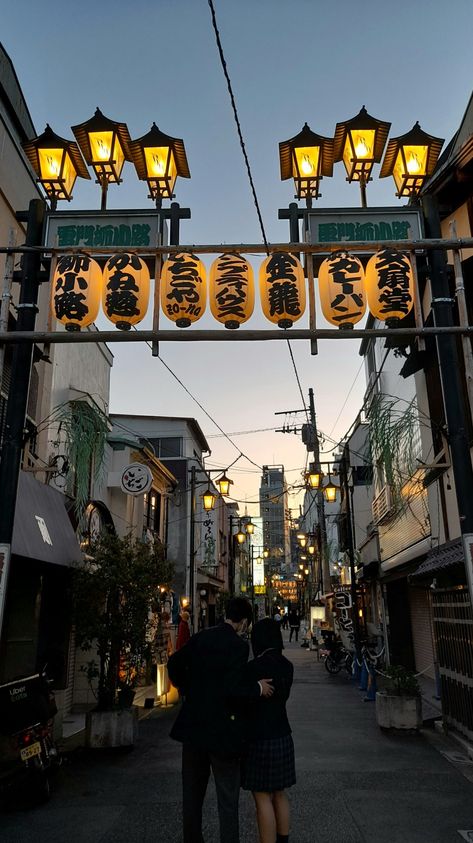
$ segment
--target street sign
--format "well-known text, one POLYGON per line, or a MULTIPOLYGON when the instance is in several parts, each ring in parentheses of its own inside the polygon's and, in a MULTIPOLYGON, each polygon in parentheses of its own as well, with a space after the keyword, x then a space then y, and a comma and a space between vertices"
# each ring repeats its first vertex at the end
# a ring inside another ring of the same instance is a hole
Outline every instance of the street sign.
POLYGON ((122 474, 121 481, 121 488, 124 493, 134 496, 138 496, 144 494, 150 490, 152 484, 153 478, 151 471, 148 466, 138 463, 132 463, 125 468, 122 474))
POLYGON ((103 213, 86 211, 80 212, 54 212, 46 215, 44 238, 44 245, 53 248, 70 247, 74 249, 103 248, 103 255, 110 255, 115 247, 130 248, 140 253, 140 247, 149 249, 158 246, 159 214, 145 211, 131 211, 109 212, 103 213))
POLYGON ((317 244, 330 243, 333 250, 333 243, 340 243, 341 247, 354 241, 373 242, 374 246, 383 240, 391 241, 419 240, 423 237, 421 215, 419 209, 407 207, 395 208, 342 208, 310 210, 309 217, 310 243, 317 244))

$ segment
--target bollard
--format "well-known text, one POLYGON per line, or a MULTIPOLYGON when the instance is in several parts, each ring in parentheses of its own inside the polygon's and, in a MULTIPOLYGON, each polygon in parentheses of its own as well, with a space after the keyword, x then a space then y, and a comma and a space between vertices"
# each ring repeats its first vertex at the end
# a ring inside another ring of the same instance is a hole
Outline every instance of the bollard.
POLYGON ((370 665, 368 674, 367 693, 363 701, 375 701, 377 688, 376 683, 376 671, 374 665, 370 665))
POLYGON ((368 671, 365 659, 363 657, 362 661, 359 690, 363 691, 367 691, 368 683, 368 671))

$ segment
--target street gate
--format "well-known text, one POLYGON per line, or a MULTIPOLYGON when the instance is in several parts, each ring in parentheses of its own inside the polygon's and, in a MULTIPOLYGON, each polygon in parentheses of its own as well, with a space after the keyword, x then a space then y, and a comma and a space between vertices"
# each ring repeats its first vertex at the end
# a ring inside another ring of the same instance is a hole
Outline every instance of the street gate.
POLYGON ((463 588, 435 589, 432 595, 433 619, 437 653, 441 680, 443 717, 446 724, 455 728, 473 741, 473 614, 468 588, 463 588))

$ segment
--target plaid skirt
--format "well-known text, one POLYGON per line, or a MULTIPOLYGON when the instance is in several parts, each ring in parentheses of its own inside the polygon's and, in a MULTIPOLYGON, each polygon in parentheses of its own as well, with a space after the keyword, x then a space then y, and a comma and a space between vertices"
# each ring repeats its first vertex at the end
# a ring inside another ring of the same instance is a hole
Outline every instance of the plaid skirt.
POLYGON ((292 735, 282 737, 256 741, 250 744, 242 765, 242 776, 241 787, 246 790, 258 792, 271 792, 288 788, 296 783, 294 749, 292 735))

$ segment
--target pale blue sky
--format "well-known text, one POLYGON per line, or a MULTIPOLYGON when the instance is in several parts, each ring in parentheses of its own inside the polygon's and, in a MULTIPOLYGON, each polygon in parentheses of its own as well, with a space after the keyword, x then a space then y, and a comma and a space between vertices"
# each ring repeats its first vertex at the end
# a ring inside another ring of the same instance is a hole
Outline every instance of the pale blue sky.
MULTIPOLYGON (((392 122, 391 137, 407 132, 418 119, 423 129, 448 141, 458 126, 471 92, 473 11, 471 0, 399 0, 395 3, 366 0, 325 3, 308 0, 215 0, 216 13, 269 241, 288 240, 287 223, 278 221, 277 211, 293 200, 293 184, 279 181, 278 142, 298 133, 306 120, 317 133, 332 136, 337 122, 354 116, 364 103, 371 115, 392 122)), ((182 224, 181 243, 247 243, 262 241, 215 43, 207 0, 136 0, 132 3, 54 0, 3 0, 1 41, 12 59, 38 134, 48 121, 56 133, 72 139, 70 126, 88 119, 98 105, 108 117, 127 123, 133 139, 147 132, 154 120, 165 133, 184 138, 192 177, 176 184, 177 201, 192 210, 192 219, 182 224)), ((226 432, 275 427, 274 411, 302 406, 286 343, 169 345, 160 348, 163 357, 226 432)), ((146 347, 114 345, 111 405, 113 411, 195 416, 208 436, 213 452, 209 465, 227 465, 238 453, 219 433, 146 347)), ((319 356, 310 357, 308 343, 292 343, 304 393, 314 387, 320 430, 330 434, 360 366, 359 342, 321 342, 319 356)), ((258 465, 284 462, 294 483, 305 460, 304 448, 298 438, 269 432, 234 437, 237 443, 258 465)), ((125 164, 123 185, 109 188, 109 207, 152 207, 144 183, 138 182, 131 164, 125 164)), ((358 205, 358 187, 346 184, 343 165, 336 164, 333 179, 324 179, 319 207, 358 205)), ((238 499, 257 500, 258 470, 241 460, 234 475, 238 499)), ((362 400, 365 379, 361 373, 331 436, 337 439, 347 430, 362 400)), ((369 205, 397 205, 392 179, 377 180, 378 167, 368 190, 369 205)), ((98 208, 99 192, 93 181, 81 184, 69 208, 98 208)), ((259 314, 258 304, 250 327, 270 327, 259 314)), ((217 326, 208 315, 197 324, 203 327, 217 326)), ((260 259, 251 259, 256 270, 260 259)))

